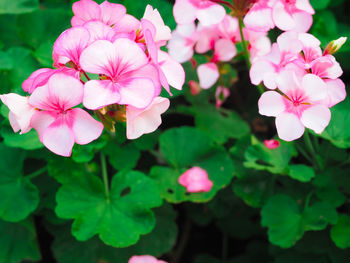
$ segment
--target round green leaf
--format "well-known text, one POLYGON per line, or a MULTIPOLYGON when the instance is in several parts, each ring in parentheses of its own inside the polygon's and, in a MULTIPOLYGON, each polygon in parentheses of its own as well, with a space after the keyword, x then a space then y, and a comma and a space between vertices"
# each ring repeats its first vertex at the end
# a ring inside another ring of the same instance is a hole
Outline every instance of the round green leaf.
POLYGON ((96 176, 80 175, 75 176, 70 182, 66 182, 59 190, 56 196, 57 206, 55 210, 57 215, 62 218, 69 219, 74 219, 72 230, 73 235, 80 241, 85 241, 98 234, 102 241, 109 245, 117 247, 124 247, 129 246, 137 242, 141 234, 147 234, 152 230, 155 224, 155 220, 151 208, 159 206, 162 202, 159 196, 156 185, 152 180, 141 173, 132 171, 127 173, 119 173, 114 176, 112 180, 110 192, 110 199, 107 199, 104 193, 104 187, 100 179, 96 176))
POLYGON ((25 156, 24 152, 17 149, 6 147, 4 144, 0 143, 0 218, 7 221, 16 222, 23 220, 32 212, 37 208, 39 201, 39 196, 38 189, 30 181, 30 180, 22 175, 22 167, 25 156))
POLYGON ((331 225, 336 223, 338 219, 338 215, 336 210, 335 207, 330 204, 326 202, 317 202, 311 206, 307 207, 304 212, 304 219, 305 229, 308 230, 322 230, 326 228, 329 222, 331 225))
POLYGON ((16 147, 28 150, 32 150, 39 149, 44 147, 42 143, 39 140, 38 134, 33 128, 30 132, 23 134, 15 133, 9 126, 5 127, 6 126, 2 127, 0 132, 2 137, 4 138, 4 143, 8 146, 12 147, 16 147))
POLYGON ((287 248, 291 247, 303 236, 304 230, 302 224, 302 215, 299 208, 298 204, 291 197, 284 195, 276 195, 271 197, 261 210, 262 221, 261 222, 262 226, 268 227, 268 235, 270 242, 283 248, 287 248))
POLYGON ((181 174, 187 170, 185 169, 177 170, 167 167, 153 166, 149 175, 155 179, 162 197, 163 198, 172 203, 179 203, 184 201, 201 202, 206 202, 214 197, 217 191, 228 185, 232 179, 234 171, 232 161, 226 153, 227 152, 219 150, 208 155, 204 158, 196 161, 191 165, 200 167, 208 172, 209 179, 213 182, 213 186, 210 192, 192 193, 188 193, 185 187, 178 183, 178 179, 181 174))
POLYGON ((343 249, 350 247, 350 217, 347 215, 341 215, 339 218, 337 223, 331 229, 331 237, 336 246, 343 249))
POLYGON ((36 234, 33 222, 28 220, 17 223, 11 223, 5 222, 0 220, 0 248, 0 262, 5 263, 16 263, 21 262, 25 259, 35 260, 36 261, 40 259, 40 254, 36 238, 36 234))
POLYGON ((172 165, 177 168, 185 167, 191 165, 198 159, 207 153, 212 148, 213 144, 211 138, 201 131, 195 128, 189 127, 182 127, 168 130, 160 136, 160 149, 164 156, 167 161, 172 165))
POLYGON ((307 182, 311 181, 311 179, 315 177, 315 173, 313 169, 313 168, 310 167, 305 165, 298 164, 296 165, 290 165, 288 175, 292 178, 299 181, 303 182, 307 182))

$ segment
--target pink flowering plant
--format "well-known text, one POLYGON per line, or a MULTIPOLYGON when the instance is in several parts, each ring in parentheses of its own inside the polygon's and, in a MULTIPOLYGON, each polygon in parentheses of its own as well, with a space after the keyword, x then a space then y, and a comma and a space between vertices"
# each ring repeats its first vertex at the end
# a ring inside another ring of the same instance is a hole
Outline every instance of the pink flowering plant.
POLYGON ((350 106, 347 91, 350 73, 350 46, 346 39, 350 37, 349 6, 345 0, 156 0, 142 1, 120 0, 109 1, 97 0, 14 0, 10 2, 0 0, 0 246, 0 263, 36 262, 65 263, 148 263, 319 262, 348 263, 350 256, 350 177, 349 134, 350 106))

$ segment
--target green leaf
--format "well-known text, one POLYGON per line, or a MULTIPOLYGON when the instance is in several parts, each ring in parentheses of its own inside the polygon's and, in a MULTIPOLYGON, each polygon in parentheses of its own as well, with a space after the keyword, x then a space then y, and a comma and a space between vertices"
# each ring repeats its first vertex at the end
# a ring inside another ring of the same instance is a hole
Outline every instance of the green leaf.
POLYGON ((184 201, 201 202, 205 202, 213 198, 217 191, 229 184, 233 176, 234 171, 232 161, 225 151, 217 150, 209 154, 204 158, 193 161, 192 165, 200 167, 208 172, 209 179, 213 182, 213 186, 210 192, 188 193, 185 187, 178 183, 178 179, 182 173, 186 171, 187 169, 176 170, 168 167, 153 166, 149 175, 156 180, 161 196, 169 202, 174 203, 179 203, 184 201))
POLYGON ((347 124, 350 120, 350 100, 347 99, 343 102, 342 102, 331 108, 332 116, 331 120, 329 124, 325 130, 320 136, 329 140, 336 146, 340 148, 350 148, 350 131, 347 127, 347 124))
POLYGON ((84 174, 76 175, 69 183, 65 183, 59 190, 56 196, 57 206, 55 210, 57 215, 62 218, 69 219, 74 219, 72 230, 73 235, 80 241, 85 241, 98 234, 102 241, 110 246, 121 247, 130 246, 138 241, 140 235, 149 233, 153 228, 155 224, 155 220, 151 208, 159 206, 162 202, 159 196, 156 186, 152 180, 141 173, 132 171, 127 173, 119 173, 114 176, 112 180, 109 199, 105 197, 103 182, 97 177, 84 174))
POLYGON ((212 148, 213 144, 211 138, 201 131, 197 129, 190 127, 182 127, 168 130, 160 136, 160 149, 167 161, 172 165, 177 168, 184 167, 191 165, 198 159, 207 153, 212 148))
POLYGON ((31 12, 39 8, 39 0, 18 0, 12 1, 4 0, 0 0, 0 14, 17 14, 31 12))
POLYGON ((331 229, 331 237, 336 246, 342 249, 344 249, 350 247, 350 217, 347 215, 341 215, 339 218, 337 223, 331 229))
POLYGON ((13 47, 8 50, 8 53, 11 58, 15 61, 21 61, 20 66, 14 67, 10 72, 10 79, 13 86, 12 91, 18 92, 23 94, 23 91, 21 87, 22 86, 22 82, 28 78, 32 72, 33 72, 39 68, 38 64, 33 57, 30 50, 22 47, 13 47))
POLYGON ((245 159, 244 166, 248 168, 252 168, 258 170, 266 170, 272 173, 277 174, 287 174, 288 170, 288 165, 291 158, 297 154, 293 144, 288 142, 280 141, 280 146, 275 149, 269 149, 262 143, 253 138, 253 145, 248 147, 245 153, 245 159))
POLYGON ((0 51, 0 70, 9 70, 13 68, 14 62, 13 60, 6 52, 0 51))
POLYGON ((72 154, 72 158, 75 162, 80 163, 85 163, 89 162, 94 158, 95 152, 96 152, 102 149, 107 143, 108 142, 102 138, 104 137, 100 137, 99 139, 92 142, 86 145, 81 145, 75 144, 73 148, 72 154))
POLYGON ((121 171, 131 170, 136 166, 138 161, 140 157, 140 151, 131 143, 130 143, 123 145, 119 145, 115 142, 111 143, 112 142, 108 143, 106 149, 104 149, 109 158, 108 157, 109 162, 116 170, 121 171))
POLYGON ((243 137, 249 133, 250 129, 247 123, 236 113, 234 111, 220 112, 221 109, 218 109, 210 105, 205 106, 192 107, 194 108, 192 110, 195 117, 196 128, 197 127, 211 136, 213 140, 219 144, 224 144, 227 140, 231 138, 238 139, 243 137))
POLYGON ((310 0, 310 4, 312 5, 314 9, 318 10, 321 9, 325 9, 328 5, 330 2, 330 0, 310 0))
POLYGON ((268 234, 270 242, 283 248, 288 248, 293 246, 303 235, 304 231, 302 223, 302 215, 299 207, 296 201, 288 196, 284 195, 275 195, 269 199, 269 200, 262 209, 261 212, 262 219, 261 223, 263 227, 268 227, 268 234))
POLYGON ((322 230, 326 228, 329 222, 331 225, 336 223, 338 219, 338 215, 336 209, 328 203, 326 202, 317 202, 311 206, 306 208, 304 212, 305 229, 308 230, 322 230))
POLYGON ((22 175, 22 168, 25 157, 25 153, 17 149, 7 147, 2 143, 0 143, 0 218, 7 221, 14 222, 20 221, 26 218, 29 214, 35 210, 39 202, 39 197, 38 190, 30 181, 30 180, 22 175))
POLYGON ((169 204, 165 204, 164 206, 155 209, 156 225, 153 231, 149 234, 141 237, 138 243, 132 246, 125 248, 115 248, 104 245, 101 241, 96 238, 94 238, 83 243, 76 240, 72 237, 66 225, 60 227, 54 226, 49 226, 49 230, 54 234, 55 238, 53 245, 53 250, 55 257, 59 263, 95 263, 101 261, 114 262, 116 258, 121 262, 126 262, 132 255, 141 255, 145 254, 149 255, 158 256, 170 250, 176 241, 177 227, 174 221, 176 216, 176 214, 169 204))
MULTIPOLYGON (((51 44, 51 51, 54 42, 61 33, 69 27, 70 23, 70 13, 64 10, 58 9, 42 9, 31 13, 20 15, 17 20, 18 33, 22 40, 27 44, 34 49, 43 48, 41 45, 46 45, 50 40, 51 44)), ((52 52, 47 49, 47 52, 52 52)))
POLYGON ((138 149, 143 150, 149 150, 154 149, 154 148, 158 141, 160 133, 161 132, 157 131, 149 134, 146 134, 135 140, 133 140, 133 143, 138 149))
POLYGON ((39 248, 37 243, 35 230, 33 222, 29 220, 23 221, 16 223, 11 223, 5 222, 0 220, 0 248, 0 262, 5 263, 16 263, 21 262, 26 259, 35 261, 40 260, 40 255, 39 248))
POLYGON ((39 149, 44 147, 42 143, 39 140, 38 134, 35 130, 31 130, 30 132, 23 134, 16 133, 8 126, 4 127, 2 127, 0 133, 3 138, 4 138, 4 142, 7 146, 12 147, 23 148, 21 149, 32 150, 39 149))
POLYGON ((307 182, 311 181, 311 179, 315 177, 315 173, 313 169, 313 168, 310 167, 305 165, 299 164, 295 164, 297 165, 290 165, 289 168, 288 175, 292 178, 299 181, 303 182, 307 182))

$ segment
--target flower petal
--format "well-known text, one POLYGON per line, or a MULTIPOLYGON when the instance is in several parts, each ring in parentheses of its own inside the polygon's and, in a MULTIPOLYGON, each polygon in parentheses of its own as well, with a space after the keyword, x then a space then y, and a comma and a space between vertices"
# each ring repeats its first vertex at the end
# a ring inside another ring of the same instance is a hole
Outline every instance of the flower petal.
POLYGON ((297 32, 303 32, 301 33, 307 32, 310 28, 313 22, 312 15, 308 13, 304 12, 297 12, 292 15, 295 23, 293 30, 297 32))
POLYGON ((188 24, 193 22, 196 18, 196 10, 194 6, 187 0, 177 0, 174 5, 173 12, 174 17, 177 23, 180 24, 188 24))
POLYGON ((185 81, 185 73, 183 67, 174 59, 167 53, 163 51, 159 50, 158 53, 158 61, 163 72, 169 85, 175 88, 176 89, 181 90, 183 85, 185 81))
POLYGON ((216 64, 214 63, 207 63, 199 66, 197 69, 198 78, 199 78, 200 87, 204 89, 208 89, 214 85, 217 81, 220 75, 216 64))
POLYGON ((295 26, 295 22, 292 16, 285 10, 285 6, 280 2, 277 2, 274 6, 272 12, 272 17, 275 24, 278 28, 284 31, 288 31, 292 30, 295 26))
POLYGON ((329 107, 331 107, 337 104, 345 99, 346 95, 346 91, 344 82, 342 80, 338 79, 333 80, 329 79, 330 80, 324 80, 326 84, 327 88, 327 93, 328 95, 326 99, 325 100, 325 105, 329 107))
POLYGON ((278 134, 279 138, 280 138, 286 141, 291 141, 295 140, 299 138, 304 134, 305 128, 299 119, 295 114, 286 112, 282 112, 277 116, 275 121, 278 134))
POLYGON ((72 149, 74 145, 74 133, 65 120, 64 116, 61 115, 52 123, 46 128, 43 134, 42 139, 43 144, 51 151, 56 154, 67 157, 71 156, 72 149))
POLYGON ((32 118, 31 119, 30 125, 36 130, 39 136, 40 141, 42 142, 43 140, 43 135, 48 126, 52 124, 56 119, 57 117, 57 113, 48 111, 36 111, 32 118))
POLYGON ((135 139, 139 137, 144 134, 150 133, 154 131, 159 127, 162 122, 161 118, 161 114, 165 112, 170 106, 170 101, 166 98, 156 97, 149 106, 145 109, 138 109, 131 106, 127 106, 126 110, 127 122, 127 139, 135 139))
POLYGON ((101 20, 106 24, 111 26, 117 24, 123 17, 126 13, 126 8, 121 4, 111 3, 107 1, 105 1, 100 5, 101 13, 101 20))
POLYGON ((274 82, 268 81, 265 83, 266 76, 270 76, 272 74, 275 76, 274 74, 276 70, 274 65, 270 62, 266 60, 256 60, 252 65, 250 71, 250 77, 252 84, 257 85, 261 83, 263 81, 267 88, 271 89, 275 89, 276 88, 276 84, 274 82))
POLYGON ((244 23, 246 27, 252 30, 266 32, 275 27, 273 20, 272 22, 272 9, 264 5, 254 4, 252 8, 249 11, 244 18, 244 23))
POLYGON ((96 120, 85 111, 84 110, 79 108, 75 108, 69 112, 69 117, 73 119, 71 120, 72 124, 72 129, 74 134, 75 140, 76 143, 82 145, 87 144, 94 140, 96 140, 102 133, 104 125, 96 120))
POLYGON ((224 18, 226 14, 224 7, 218 4, 212 4, 205 8, 199 9, 197 9, 197 17, 201 24, 205 26, 215 25, 221 22, 224 18))
POLYGON ((275 117, 285 110, 285 105, 284 98, 278 93, 274 91, 267 91, 262 94, 258 102, 259 112, 262 115, 269 116, 273 116, 275 117))
POLYGON ((119 83, 120 101, 117 103, 124 105, 129 105, 133 106, 137 108, 144 108, 148 106, 152 101, 155 95, 155 91, 156 89, 154 85, 152 80, 148 78, 131 78, 119 83))
POLYGON ((50 99, 51 103, 60 107, 60 110, 67 110, 81 103, 83 99, 83 91, 84 93, 83 85, 80 81, 73 77, 63 73, 57 73, 50 78, 48 82, 48 87, 50 99))
POLYGON ((312 102, 319 101, 325 99, 327 95, 327 91, 325 82, 319 77, 313 74, 306 74, 303 78, 301 83, 302 87, 306 94, 312 102))
POLYGON ((302 112, 301 117, 300 119, 304 126, 313 130, 317 133, 319 134, 323 132, 323 130, 327 127, 329 123, 331 118, 331 113, 327 106, 321 105, 316 105, 308 108, 302 112))
POLYGON ((76 26, 83 25, 85 22, 93 20, 98 20, 100 17, 101 13, 99 5, 95 2, 91 0, 81 0, 76 2, 75 2, 72 7, 74 15, 76 16, 73 17, 71 22, 73 27, 76 26))
POLYGON ((214 57, 219 61, 221 61, 226 62, 231 60, 237 53, 237 51, 236 47, 232 41, 227 39, 221 39, 215 42, 215 50, 214 57))
POLYGON ((118 103, 120 99, 120 95, 118 91, 118 87, 110 81, 106 80, 89 80, 84 86, 84 90, 83 105, 87 108, 93 110, 99 109, 112 104, 118 103))

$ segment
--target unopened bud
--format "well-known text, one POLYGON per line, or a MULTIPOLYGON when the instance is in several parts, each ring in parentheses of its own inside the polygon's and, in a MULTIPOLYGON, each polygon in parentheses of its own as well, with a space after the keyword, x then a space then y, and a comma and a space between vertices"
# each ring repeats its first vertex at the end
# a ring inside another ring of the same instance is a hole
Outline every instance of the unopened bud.
POLYGON ((266 140, 265 139, 264 144, 267 148, 273 150, 271 149, 275 149, 279 147, 280 146, 280 142, 277 140, 271 139, 273 140, 266 140))
POLYGON ((327 46, 324 52, 324 55, 328 55, 327 54, 331 55, 335 53, 340 50, 343 45, 344 45, 347 40, 347 37, 340 37, 339 39, 331 41, 327 46))
POLYGON ((199 83, 195 82, 197 81, 190 80, 188 83, 190 89, 190 93, 194 96, 199 94, 201 90, 200 85, 199 87, 199 83))

